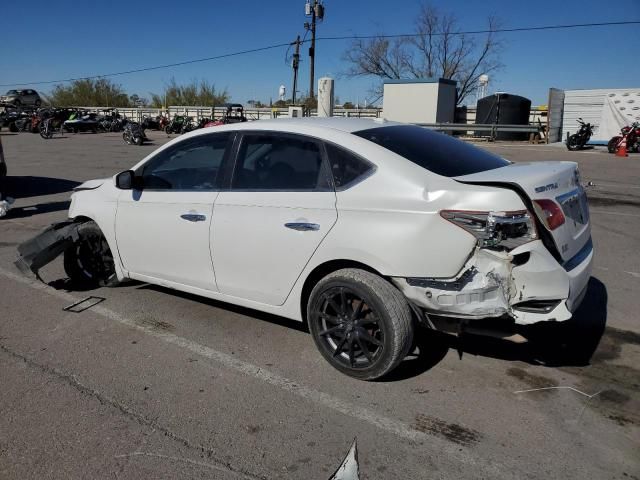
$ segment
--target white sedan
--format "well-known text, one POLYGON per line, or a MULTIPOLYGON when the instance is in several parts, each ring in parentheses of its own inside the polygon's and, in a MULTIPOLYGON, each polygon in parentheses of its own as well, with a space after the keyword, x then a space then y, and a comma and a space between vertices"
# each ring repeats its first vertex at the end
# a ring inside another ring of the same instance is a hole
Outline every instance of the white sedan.
POLYGON ((331 118, 259 121, 198 130, 167 143, 129 170, 108 179, 85 182, 73 193, 68 221, 41 234, 38 246, 23 244, 19 264, 34 271, 63 250, 66 271, 72 281, 92 285, 108 285, 131 278, 306 322, 322 356, 337 369, 356 378, 374 379, 385 375, 400 363, 411 348, 417 324, 435 325, 432 319, 447 317, 465 326, 489 317, 507 325, 569 320, 585 294, 593 258, 588 207, 575 162, 513 163, 442 134, 413 126, 382 121, 331 118), (40 251, 47 242, 49 255, 40 251))

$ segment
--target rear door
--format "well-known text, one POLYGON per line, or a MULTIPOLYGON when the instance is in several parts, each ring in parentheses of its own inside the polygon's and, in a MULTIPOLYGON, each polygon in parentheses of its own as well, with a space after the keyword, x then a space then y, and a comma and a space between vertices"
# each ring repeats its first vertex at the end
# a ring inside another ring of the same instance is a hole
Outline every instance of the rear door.
POLYGON ((217 282, 221 293, 271 305, 283 304, 297 279, 314 252, 337 220, 336 199, 325 158, 323 145, 314 139, 299 135, 291 135, 278 132, 246 132, 239 140, 235 165, 229 185, 230 189, 221 192, 215 201, 212 229, 212 250, 217 282))

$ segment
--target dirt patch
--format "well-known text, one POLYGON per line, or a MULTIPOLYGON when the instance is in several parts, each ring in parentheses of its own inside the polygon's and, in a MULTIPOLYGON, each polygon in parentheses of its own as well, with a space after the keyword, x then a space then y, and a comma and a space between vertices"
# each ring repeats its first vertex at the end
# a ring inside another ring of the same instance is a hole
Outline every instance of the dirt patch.
POLYGON ((627 344, 640 345, 640 334, 631 331, 623 330, 612 327, 607 327, 603 335, 596 351, 592 358, 592 363, 598 363, 619 358, 623 345, 627 344))
POLYGON ((480 433, 474 430, 466 428, 458 424, 450 423, 422 414, 417 414, 412 428, 421 432, 432 434, 442 437, 452 442, 463 445, 469 445, 477 442, 483 437, 480 433))
POLYGON ((517 379, 528 385, 529 387, 534 388, 541 388, 557 386, 557 382, 545 376, 532 374, 525 370, 520 368, 512 367, 507 370, 507 375, 508 375, 517 379))

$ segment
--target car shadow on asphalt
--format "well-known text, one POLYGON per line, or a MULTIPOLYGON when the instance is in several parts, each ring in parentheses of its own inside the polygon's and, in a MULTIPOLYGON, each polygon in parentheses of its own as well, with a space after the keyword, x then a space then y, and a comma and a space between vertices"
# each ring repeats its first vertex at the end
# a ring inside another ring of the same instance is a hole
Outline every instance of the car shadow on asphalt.
POLYGON ((154 290, 190 300, 235 313, 252 317, 259 320, 265 321, 288 328, 299 331, 309 333, 306 323, 293 320, 256 310, 227 303, 188 293, 175 290, 160 286, 145 283, 140 285, 137 289, 146 290, 154 290))
POLYGON ((9 210, 6 216, 7 219, 25 218, 40 214, 68 210, 71 201, 61 201, 57 202, 42 203, 23 207, 14 207, 9 210))
POLYGON ((607 309, 608 297, 605 285, 598 279, 591 277, 587 288, 587 292, 584 300, 571 319, 563 322, 541 322, 528 326, 519 327, 515 330, 529 341, 521 344, 494 338, 468 334, 464 334, 459 338, 453 338, 451 347, 467 354, 484 356, 511 361, 520 361, 536 365, 543 365, 551 367, 580 366, 589 365, 605 331, 607 320, 607 309))
MULTIPOLYGON (((457 336, 420 327, 416 331, 413 348, 407 357, 388 375, 378 380, 380 382, 392 382, 404 380, 418 376, 437 366, 445 357, 450 350, 455 350, 463 361, 468 355, 489 357, 507 361, 517 361, 552 367, 579 366, 589 366, 605 330, 607 318, 607 290, 602 282, 592 276, 589 282, 586 295, 582 304, 570 320, 563 322, 549 322, 518 328, 517 332, 527 338, 528 342, 520 344, 505 340, 472 334, 457 336)), ((231 304, 151 284, 133 282, 136 289, 157 291, 253 318, 298 331, 308 333, 309 331, 305 323, 231 304)), ((71 291, 75 290, 66 280, 48 283, 55 288, 71 291)), ((131 286, 132 282, 128 282, 122 286, 131 286)))
POLYGON ((72 191, 76 186, 80 185, 80 182, 58 178, 34 176, 15 176, 9 175, 3 180, 2 193, 6 196, 12 197, 17 199, 62 193, 72 191))

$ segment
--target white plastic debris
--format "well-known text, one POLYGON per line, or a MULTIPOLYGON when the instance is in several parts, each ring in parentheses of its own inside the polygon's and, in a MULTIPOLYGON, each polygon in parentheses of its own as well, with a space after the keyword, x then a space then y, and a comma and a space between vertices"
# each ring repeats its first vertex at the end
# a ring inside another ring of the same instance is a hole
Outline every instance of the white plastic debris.
POLYGON ((354 439, 350 449, 342 463, 335 472, 328 480, 359 480, 359 467, 357 447, 357 439, 354 439))
POLYGON ((15 200, 14 199, 10 197, 6 197, 5 200, 0 201, 0 217, 2 217, 6 216, 8 211, 11 207, 15 200))

